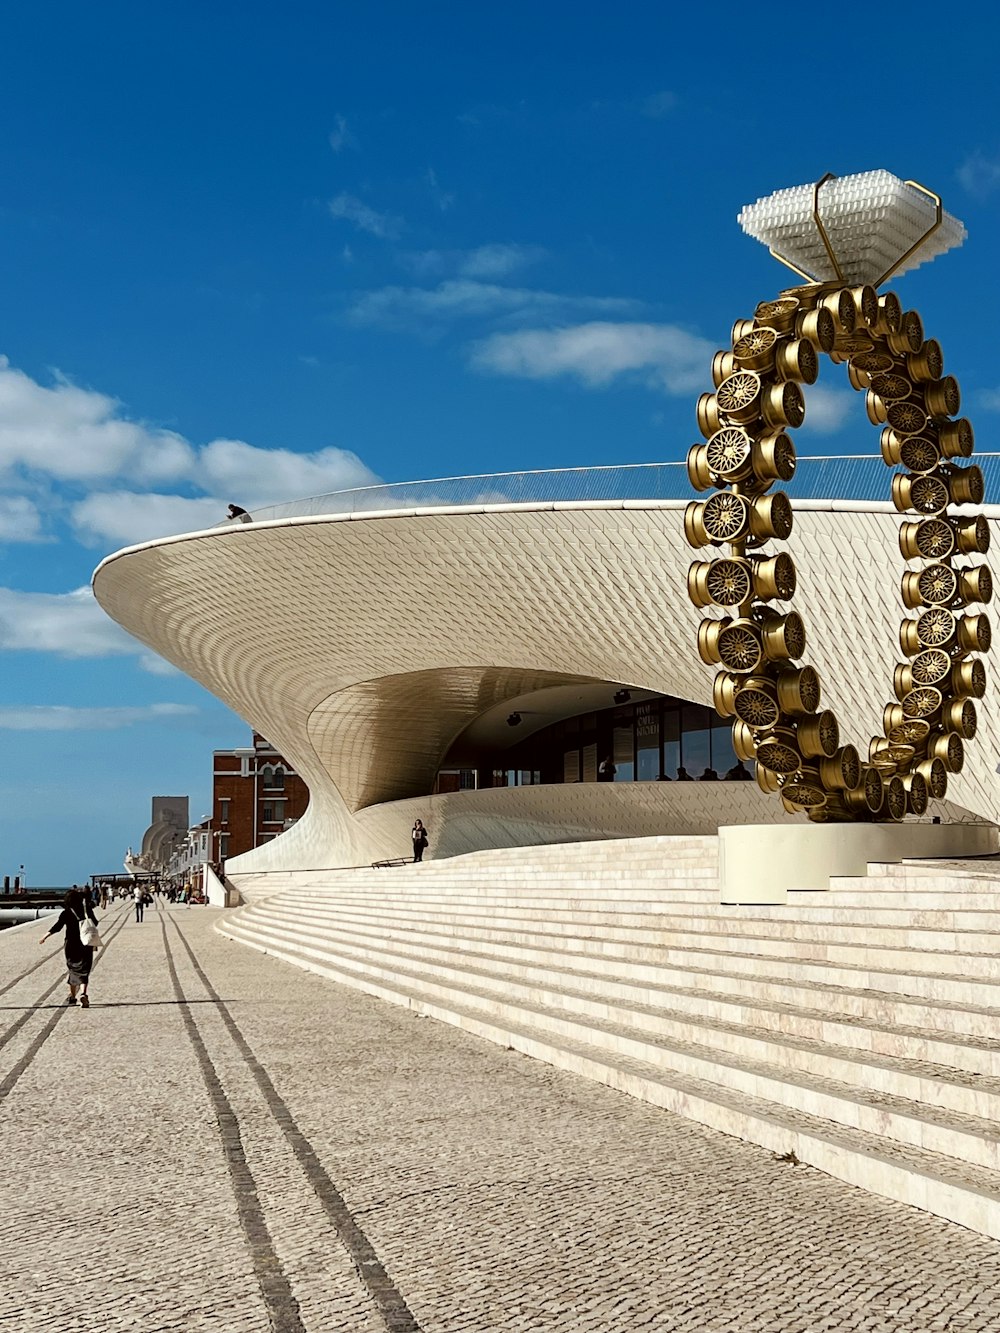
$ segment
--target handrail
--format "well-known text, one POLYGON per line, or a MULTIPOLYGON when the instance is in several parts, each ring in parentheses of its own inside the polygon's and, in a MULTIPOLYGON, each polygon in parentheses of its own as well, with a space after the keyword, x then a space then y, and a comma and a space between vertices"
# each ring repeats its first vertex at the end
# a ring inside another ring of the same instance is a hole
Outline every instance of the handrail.
MULTIPOLYGON (((337 514, 374 513, 417 508, 614 501, 685 500, 694 497, 684 461, 530 470, 372 484, 253 509, 252 522, 337 514)), ((878 452, 872 454, 799 456, 796 477, 786 485, 791 499, 877 501, 889 498, 887 470, 878 452)), ((977 452, 973 461, 983 470, 988 495, 1000 495, 1000 452, 977 452)))

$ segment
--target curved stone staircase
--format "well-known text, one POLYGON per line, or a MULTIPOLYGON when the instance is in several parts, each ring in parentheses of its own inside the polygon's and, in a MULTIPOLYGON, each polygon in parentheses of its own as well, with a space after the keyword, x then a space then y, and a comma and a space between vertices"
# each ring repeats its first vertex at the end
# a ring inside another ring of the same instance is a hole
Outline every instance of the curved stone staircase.
POLYGON ((574 844, 480 853, 398 869, 310 872, 236 878, 251 905, 220 920, 219 929, 234 940, 591 1078, 889 1197, 908 1202, 1000 1240, 1000 861, 870 866, 867 878, 834 880, 829 891, 792 891, 787 907, 719 905, 717 839, 688 837, 574 844))

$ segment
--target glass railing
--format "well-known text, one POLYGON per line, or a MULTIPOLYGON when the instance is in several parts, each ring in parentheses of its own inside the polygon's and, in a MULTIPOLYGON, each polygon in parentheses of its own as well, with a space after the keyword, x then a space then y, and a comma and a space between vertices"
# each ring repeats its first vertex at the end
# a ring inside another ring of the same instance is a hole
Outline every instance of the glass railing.
MULTIPOLYGON (((374 485, 334 492, 253 510, 253 521, 352 513, 369 513, 439 507, 659 500, 685 501, 694 497, 684 461, 498 473, 374 485)), ((784 487, 792 499, 810 500, 886 501, 891 497, 888 471, 879 455, 799 456, 796 477, 784 487)), ((984 471, 987 501, 995 496, 1000 504, 1000 453, 976 453, 972 461, 984 471)))

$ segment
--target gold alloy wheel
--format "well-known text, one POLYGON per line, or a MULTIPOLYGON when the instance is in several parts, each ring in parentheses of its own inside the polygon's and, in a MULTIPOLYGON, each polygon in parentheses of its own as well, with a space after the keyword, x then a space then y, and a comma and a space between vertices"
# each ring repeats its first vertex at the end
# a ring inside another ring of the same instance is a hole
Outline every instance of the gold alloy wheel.
POLYGON ((992 598, 992 579, 987 565, 969 560, 988 551, 990 534, 985 517, 966 512, 983 501, 983 474, 962 462, 973 454, 973 427, 961 417, 959 383, 944 373, 940 344, 924 338, 922 321, 890 292, 879 296, 873 287, 814 282, 758 305, 753 319, 735 322, 731 352, 719 352, 712 365, 716 392, 701 395, 697 415, 706 443, 691 447, 687 469, 694 489, 716 491, 709 499, 688 504, 683 525, 690 546, 729 546, 729 555, 692 564, 687 582, 694 605, 727 613, 702 620, 697 642, 703 661, 721 665, 713 697, 720 715, 734 718, 734 743, 742 759, 756 762, 758 784, 780 795, 785 808, 821 821, 896 820, 926 812, 928 800, 944 798, 948 777, 964 764, 964 742, 973 739, 978 724, 973 699, 983 698, 987 674, 978 654, 988 652, 992 635, 986 615, 964 609, 992 598), (802 663, 806 636, 801 618, 787 607, 796 589, 795 567, 788 552, 763 549, 791 536, 792 507, 787 494, 770 488, 795 474, 795 450, 787 431, 802 423, 805 400, 798 385, 814 383, 820 353, 847 364, 850 383, 865 395, 868 418, 882 428, 881 453, 886 465, 895 469, 890 492, 896 509, 907 517, 899 528, 900 555, 913 566, 902 575, 901 594, 906 612, 898 637, 906 660, 894 669, 894 700, 885 707, 882 735, 872 735, 864 762, 852 745, 841 746, 836 715, 820 706, 820 680, 812 667, 802 663), (782 612, 767 604, 776 598, 785 604, 782 612))

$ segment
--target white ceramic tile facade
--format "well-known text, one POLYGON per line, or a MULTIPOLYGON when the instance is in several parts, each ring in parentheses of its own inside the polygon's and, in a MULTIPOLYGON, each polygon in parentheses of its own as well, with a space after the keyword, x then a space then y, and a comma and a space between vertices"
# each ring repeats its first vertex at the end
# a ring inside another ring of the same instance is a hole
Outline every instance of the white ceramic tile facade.
MULTIPOLYGON (((686 597, 685 575, 694 553, 683 540, 681 503, 632 502, 425 512, 293 520, 212 530, 130 549, 106 560, 94 576, 97 599, 130 632, 217 694, 289 756, 310 787, 313 802, 305 819, 246 863, 248 867, 355 865, 390 853, 413 816, 413 808, 385 804, 429 785, 449 742, 484 706, 522 691, 527 683, 582 678, 612 681, 710 703, 713 672, 699 661, 693 644, 699 616, 686 597)), ((800 506, 790 544, 800 575, 795 605, 807 621, 808 659, 821 672, 825 702, 837 711, 845 738, 863 746, 880 721, 898 651, 900 559, 896 535, 899 519, 883 506, 839 510, 800 506)), ((504 844, 561 836, 596 817, 604 836, 639 831, 705 831, 674 803, 695 798, 646 792, 638 785, 610 811, 586 787, 550 788, 539 798, 517 789, 420 801, 437 826, 440 853, 471 849, 476 835, 504 844)), ((1000 721, 992 709, 992 686, 979 707, 980 734, 969 746, 966 768, 949 786, 949 812, 994 819, 999 795, 1000 721)), ((780 818, 778 802, 697 787, 697 801, 713 825, 734 821, 721 807, 735 800, 753 805, 743 819, 780 818)))

